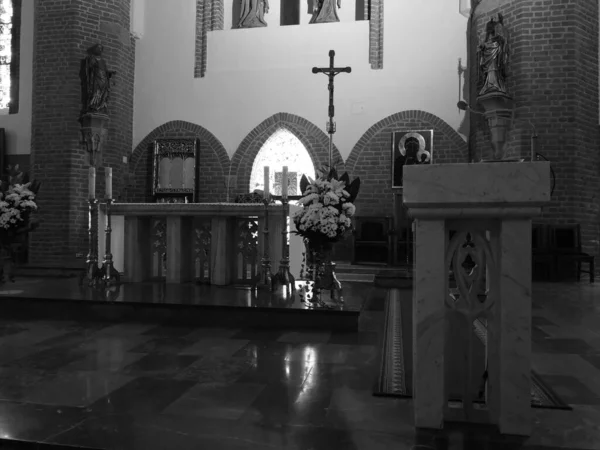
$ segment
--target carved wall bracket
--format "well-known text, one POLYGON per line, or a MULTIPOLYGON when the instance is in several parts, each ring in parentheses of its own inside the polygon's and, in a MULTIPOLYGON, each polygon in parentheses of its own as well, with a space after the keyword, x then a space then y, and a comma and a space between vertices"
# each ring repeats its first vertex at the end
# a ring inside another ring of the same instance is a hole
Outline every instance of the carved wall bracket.
POLYGON ((80 136, 80 142, 84 149, 88 155, 88 162, 90 166, 96 167, 102 164, 102 147, 106 141, 109 118, 107 115, 101 114, 88 113, 81 116, 80 121, 81 125, 80 136))

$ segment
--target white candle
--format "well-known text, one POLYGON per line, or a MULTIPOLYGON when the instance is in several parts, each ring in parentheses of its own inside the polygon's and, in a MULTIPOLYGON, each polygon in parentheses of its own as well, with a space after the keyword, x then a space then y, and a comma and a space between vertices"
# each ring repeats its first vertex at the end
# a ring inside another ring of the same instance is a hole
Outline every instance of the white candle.
POLYGON ((537 135, 532 135, 530 141, 530 147, 531 157, 531 161, 536 161, 537 153, 537 135))
POLYGON ((106 198, 111 199, 112 197, 112 168, 106 166, 105 171, 105 190, 106 198))
POLYGON ((287 198, 288 194, 288 168, 287 166, 283 166, 281 183, 282 187, 282 198, 287 198))
POLYGON ((264 196, 266 199, 269 195, 269 166, 264 166, 264 196))
POLYGON ((89 200, 93 200, 95 199, 96 177, 96 170, 93 166, 89 168, 88 185, 88 196, 89 200))

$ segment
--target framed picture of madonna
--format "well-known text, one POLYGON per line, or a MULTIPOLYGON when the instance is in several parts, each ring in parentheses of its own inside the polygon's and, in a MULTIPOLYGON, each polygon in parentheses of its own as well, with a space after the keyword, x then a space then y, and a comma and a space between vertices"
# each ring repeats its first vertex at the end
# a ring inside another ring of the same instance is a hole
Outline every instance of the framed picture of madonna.
POLYGON ((392 188, 403 188, 403 168, 405 165, 426 164, 432 164, 433 158, 433 130, 417 130, 395 131, 392 134, 392 150, 391 154, 392 180, 392 188))

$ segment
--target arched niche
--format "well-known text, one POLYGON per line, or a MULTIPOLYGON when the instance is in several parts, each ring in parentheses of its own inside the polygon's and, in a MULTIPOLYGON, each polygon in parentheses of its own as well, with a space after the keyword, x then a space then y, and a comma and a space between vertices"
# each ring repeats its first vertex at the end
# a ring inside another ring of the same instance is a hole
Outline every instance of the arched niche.
POLYGON ((300 188, 300 180, 303 174, 315 179, 315 168, 311 156, 301 141, 291 132, 284 128, 278 128, 267 140, 259 150, 254 160, 251 172, 249 186, 250 192, 257 190, 264 190, 264 167, 268 165, 270 174, 269 187, 272 195, 281 195, 281 174, 284 166, 288 166, 288 194, 292 196, 301 195, 300 188))

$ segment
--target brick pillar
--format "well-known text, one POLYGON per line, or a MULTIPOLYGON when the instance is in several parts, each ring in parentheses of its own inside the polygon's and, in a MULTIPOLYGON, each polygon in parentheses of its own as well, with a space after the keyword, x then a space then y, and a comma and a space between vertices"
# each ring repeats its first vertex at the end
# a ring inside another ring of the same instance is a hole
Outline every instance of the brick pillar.
POLYGON ((196 0, 196 25, 195 58, 194 76, 197 78, 205 76, 207 64, 207 55, 208 51, 207 44, 207 35, 208 31, 219 30, 223 30, 224 26, 224 7, 223 0, 196 0))
POLYGON ((384 25, 384 0, 372 0, 368 1, 365 1, 365 11, 369 20, 369 61, 372 69, 383 69, 383 47, 384 25))
MULTIPOLYGON (((76 259, 76 253, 87 254, 87 179, 88 169, 86 155, 79 141, 80 125, 78 121, 81 107, 81 91, 79 73, 81 59, 85 57, 87 48, 100 41, 104 46, 104 56, 110 69, 117 71, 116 82, 112 89, 109 104, 110 121, 107 140, 104 146, 101 166, 113 166, 114 191, 116 198, 123 189, 122 183, 127 172, 122 157, 130 155, 132 143, 134 66, 135 60, 135 43, 130 32, 130 0, 57 0, 50 2, 37 0, 35 4, 35 19, 31 156, 33 176, 43 183, 39 196, 41 227, 31 236, 30 265, 49 267, 83 267, 85 259, 76 259)), ((104 170, 99 166, 97 192, 104 193, 104 170)))
MULTIPOLYGON (((583 249, 599 257, 600 232, 600 161, 598 123, 598 0, 502 0, 493 9, 483 1, 474 12, 474 29, 470 36, 469 53, 471 93, 470 97, 473 107, 475 97, 473 87, 476 82, 477 64, 476 54, 477 40, 484 32, 487 21, 499 12, 504 15, 504 22, 510 33, 511 52, 508 73, 508 88, 515 101, 515 117, 506 145, 509 155, 529 156, 532 124, 538 133, 537 150, 551 161, 556 174, 556 185, 550 205, 544 208, 543 221, 550 223, 581 223, 583 249)), ((476 156, 475 160, 485 157, 490 148, 489 135, 485 122, 478 116, 471 114, 471 127, 476 156)))

